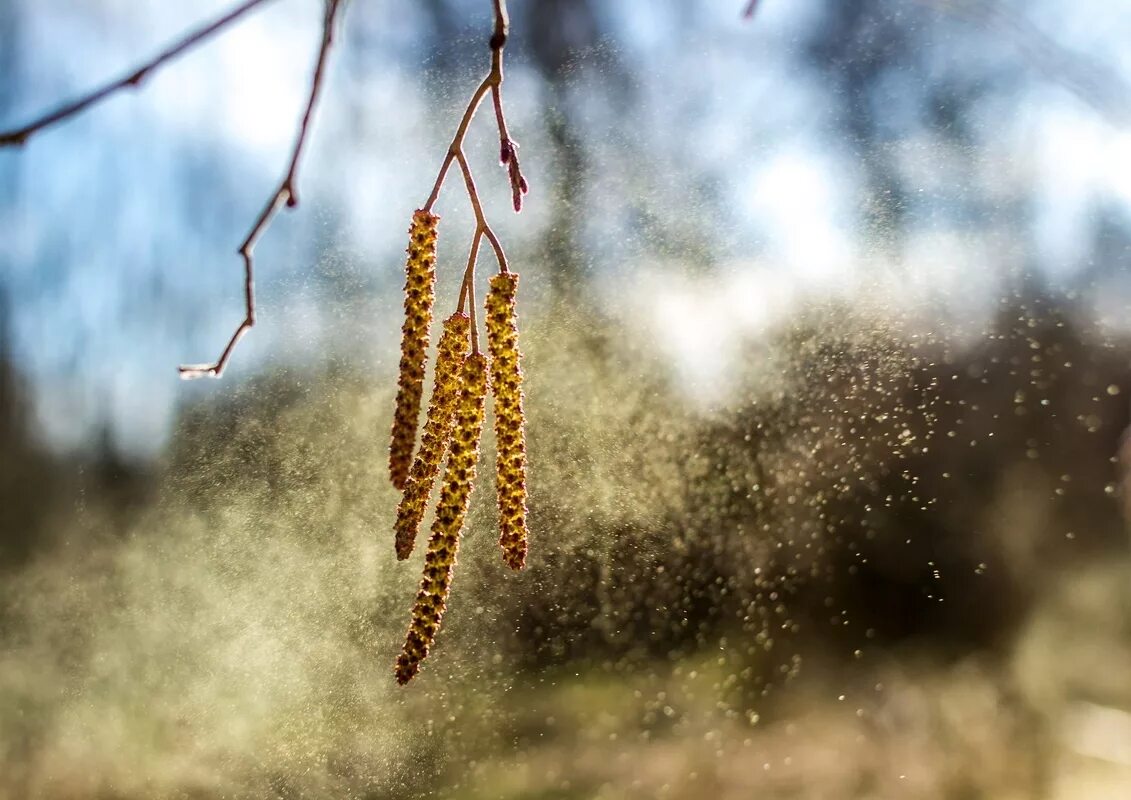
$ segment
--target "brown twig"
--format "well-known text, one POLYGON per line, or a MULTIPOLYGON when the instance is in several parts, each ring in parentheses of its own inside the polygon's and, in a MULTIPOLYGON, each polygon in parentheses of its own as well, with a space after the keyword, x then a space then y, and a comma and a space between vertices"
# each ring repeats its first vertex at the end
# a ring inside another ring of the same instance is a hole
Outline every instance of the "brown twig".
POLYGON ((481 243, 482 231, 477 228, 474 234, 472 244, 469 253, 467 265, 461 282, 461 286, 457 309, 460 313, 466 313, 467 310, 465 306, 470 286, 474 279, 474 269, 477 259, 478 251, 481 243))
POLYGON ((480 236, 476 235, 473 240, 468 270, 465 274, 465 280, 467 288, 470 323, 472 353, 475 357, 480 354, 475 293, 475 282, 474 269, 477 253, 481 240, 480 236))
POLYGON ((182 38, 145 63, 119 78, 18 128, 0 133, 0 147, 23 145, 31 136, 44 129, 78 114, 121 90, 139 87, 149 74, 188 50, 205 41, 268 0, 247 0, 219 18, 182 38))
POLYGON ((509 28, 509 21, 504 0, 495 0, 495 30, 490 42, 492 53, 492 74, 497 75, 497 80, 491 85, 492 97, 500 139, 500 163, 507 167, 512 190, 512 202, 516 213, 521 212, 523 195, 527 194, 528 186, 521 172, 517 151, 518 145, 509 137, 502 102, 503 66, 503 55, 509 28))
MULTIPOLYGON (((430 211, 437 200, 454 161, 459 164, 476 223, 472 246, 460 293, 459 307, 462 311, 469 296, 473 296, 473 286, 475 266, 482 237, 488 238, 502 273, 509 272, 508 262, 500 240, 487 221, 472 173, 463 148, 467 131, 489 90, 491 94, 500 138, 500 155, 502 164, 507 167, 512 190, 512 201, 516 212, 521 211, 522 196, 528 192, 528 186, 519 166, 516 143, 509 136, 502 104, 503 52, 508 34, 509 22, 505 0, 493 0, 494 12, 494 28, 489 44, 491 51, 491 69, 473 92, 454 134, 423 210, 430 211)), ((474 303, 471 309, 473 346, 478 353, 474 303)))
POLYGON ((483 230, 478 227, 473 235, 472 242, 464 275, 462 279, 457 311, 469 313, 472 350, 473 354, 479 354, 477 323, 474 292, 475 268, 483 234, 483 230))
POLYGON ((307 139, 311 120, 320 95, 329 54, 334 42, 334 28, 343 0, 327 0, 321 43, 311 83, 310 92, 285 176, 254 223, 238 251, 244 262, 245 317, 232 335, 217 361, 211 364, 183 365, 179 367, 181 377, 187 379, 203 377, 220 377, 235 347, 244 334, 255 325, 254 267, 253 251, 256 244, 283 204, 290 209, 299 205, 296 185, 298 168, 307 139))
POLYGON ((486 235, 491 244, 502 272, 508 272, 509 268, 505 253, 497 236, 486 220, 466 155, 461 151, 456 154, 456 158, 464 178, 465 186, 473 211, 476 221, 476 234, 486 235))
POLYGON ((759 0, 749 0, 749 1, 744 10, 743 14, 744 18, 751 19, 756 12, 759 0))

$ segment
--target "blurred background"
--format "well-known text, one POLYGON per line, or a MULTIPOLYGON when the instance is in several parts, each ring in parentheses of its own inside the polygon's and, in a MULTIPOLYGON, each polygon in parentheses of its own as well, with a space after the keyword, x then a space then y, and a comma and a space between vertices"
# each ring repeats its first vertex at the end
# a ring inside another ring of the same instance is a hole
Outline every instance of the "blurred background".
MULTIPOLYGON (((399 342, 404 230, 428 192, 460 112, 487 65, 487 0, 349 0, 300 180, 301 207, 281 214, 257 248, 259 320, 220 381, 179 382, 176 364, 214 359, 243 313, 238 245, 284 171, 319 39, 320 0, 276 0, 144 84, 0 154, 0 797, 908 798, 1090 800, 1131 796, 1131 571, 1119 456, 1131 385, 1131 13, 1109 0, 764 0, 743 20, 743 2, 512 0, 505 100, 532 193, 514 216, 489 112, 473 124, 467 148, 488 213, 522 279, 519 301, 527 380, 532 557, 526 572, 510 575, 497 556, 490 475, 476 490, 444 629, 419 678, 403 690, 391 680, 421 564, 395 562, 386 454, 399 342)), ((13 127, 139 62, 228 2, 12 0, 0 5, 0 128, 13 127)), ((453 307, 473 220, 457 183, 440 196, 439 310, 453 307)))

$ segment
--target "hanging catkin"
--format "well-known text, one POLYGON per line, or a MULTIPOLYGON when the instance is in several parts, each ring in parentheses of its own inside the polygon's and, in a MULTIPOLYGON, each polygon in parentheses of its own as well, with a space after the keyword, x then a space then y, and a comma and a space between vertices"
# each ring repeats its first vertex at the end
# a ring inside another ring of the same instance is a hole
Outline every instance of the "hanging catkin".
POLYGON ((397 511, 395 526, 395 546, 398 559, 407 559, 412 552, 419 527, 444 453, 447 447, 459 393, 461 370, 469 349, 469 317, 458 312, 444 321, 444 331, 439 342, 436 362, 434 384, 419 449, 411 467, 397 511))
POLYGON ((421 584, 412 610, 410 624, 402 651, 395 664, 394 674, 398 683, 405 684, 414 677, 428 652, 442 621, 460 540, 461 530, 468 507, 476 470, 487 386, 487 367, 485 357, 477 353, 465 359, 460 381, 461 387, 450 443, 449 454, 425 563, 421 584))
POLYGON ((488 344, 491 356, 491 377, 497 445, 496 477, 500 535, 499 543, 505 563, 513 569, 519 570, 524 566, 528 545, 528 535, 526 523, 526 463, 522 379, 515 303, 518 275, 514 273, 502 273, 492 276, 486 302, 486 323, 488 344))
POLYGON ((410 238, 406 258, 404 299, 405 319, 402 329, 401 355, 396 406, 390 446, 389 463, 391 480, 396 488, 403 489, 408 476, 421 404, 425 366, 435 289, 435 265, 438 216, 423 210, 416 210, 409 231, 410 238))

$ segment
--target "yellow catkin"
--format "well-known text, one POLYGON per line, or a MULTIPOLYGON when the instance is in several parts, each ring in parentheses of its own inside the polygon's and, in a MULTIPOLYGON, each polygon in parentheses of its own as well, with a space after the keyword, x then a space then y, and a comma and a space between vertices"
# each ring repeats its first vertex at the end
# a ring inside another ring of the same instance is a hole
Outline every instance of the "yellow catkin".
POLYGON ((459 393, 461 370, 469 349, 469 319, 466 314, 456 313, 444 321, 444 331, 439 342, 436 362, 434 384, 419 449, 411 467, 397 511, 395 526, 395 546, 398 559, 407 559, 412 552, 419 527, 444 453, 447 447, 459 393))
POLYGON ((486 323, 488 343, 491 356, 491 373, 497 445, 496 476, 501 548, 504 562, 514 570, 524 567, 528 546, 528 534, 526 522, 526 464, 522 380, 515 301, 518 278, 516 273, 503 273, 492 276, 486 302, 486 323))
POLYGON ((406 641, 393 669, 396 679, 402 686, 414 677, 428 652, 442 621, 459 545, 461 531, 470 500, 479 452, 487 387, 487 368, 485 356, 475 354, 466 358, 460 379, 461 388, 449 448, 449 454, 426 557, 421 585, 413 607, 406 641))
POLYGON ((409 231, 410 239, 407 251, 404 298, 405 319, 402 329, 401 355, 395 415, 392 430, 389 459, 390 476, 395 488, 403 489, 408 476, 422 398, 425 364, 435 291, 435 265, 438 216, 423 210, 416 210, 409 231))

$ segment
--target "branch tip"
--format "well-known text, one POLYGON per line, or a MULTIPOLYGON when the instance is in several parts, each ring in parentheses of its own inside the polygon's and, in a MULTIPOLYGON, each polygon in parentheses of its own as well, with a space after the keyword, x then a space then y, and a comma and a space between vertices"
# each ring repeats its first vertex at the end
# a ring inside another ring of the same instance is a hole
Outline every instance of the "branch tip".
POLYGON ((220 377, 240 339, 256 324, 256 310, 254 288, 254 248, 259 238, 269 226, 281 207, 295 208, 299 201, 296 188, 298 168, 307 139, 313 113, 319 99, 327 61, 333 42, 333 30, 343 0, 329 0, 323 26, 322 40, 312 78, 310 92, 293 148, 286 174, 255 221, 238 251, 244 263, 245 317, 232 335, 217 361, 210 365, 185 365, 179 368, 181 378, 220 377))
POLYGON ((75 100, 64 104, 55 110, 44 114, 21 128, 8 131, 0 131, 0 147, 22 145, 30 136, 80 113, 122 90, 139 86, 148 74, 220 32, 252 10, 270 0, 247 0, 220 17, 183 37, 126 75, 111 81, 75 100))

